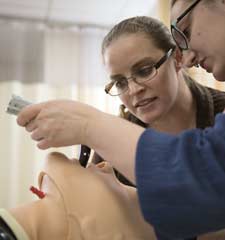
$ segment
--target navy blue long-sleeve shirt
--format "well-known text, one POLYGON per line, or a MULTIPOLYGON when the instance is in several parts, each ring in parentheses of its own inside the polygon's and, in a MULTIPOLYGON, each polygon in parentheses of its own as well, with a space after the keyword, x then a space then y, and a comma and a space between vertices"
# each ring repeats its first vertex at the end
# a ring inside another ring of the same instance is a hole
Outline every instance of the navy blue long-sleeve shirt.
POLYGON ((138 194, 141 208, 144 218, 153 225, 160 239, 182 239, 200 235, 200 234, 225 228, 225 114, 218 114, 215 123, 214 127, 203 129, 205 130, 196 129, 184 131, 180 134, 175 136, 157 132, 151 129, 147 129, 141 136, 138 143, 136 157, 136 175, 138 194))

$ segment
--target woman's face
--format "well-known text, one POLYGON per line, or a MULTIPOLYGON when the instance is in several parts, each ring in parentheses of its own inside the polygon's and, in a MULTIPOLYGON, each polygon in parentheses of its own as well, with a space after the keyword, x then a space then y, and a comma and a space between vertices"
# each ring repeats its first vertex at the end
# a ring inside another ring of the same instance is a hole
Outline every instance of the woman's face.
MULTIPOLYGON (((190 67, 197 63, 199 63, 207 72, 211 72, 217 80, 225 81, 225 50, 224 46, 225 38, 225 5, 224 1, 214 1, 210 4, 204 3, 204 1, 200 1, 177 25, 177 27, 182 31, 188 36, 190 50, 184 52, 184 62, 186 66, 190 67)), ((172 21, 176 20, 190 5, 192 3, 189 1, 184 1, 179 0, 173 5, 171 15, 172 21)))
MULTIPOLYGON (((141 84, 137 84, 131 78, 129 81, 129 87, 126 92, 119 96, 121 100, 131 113, 144 122, 149 124, 161 118, 168 113, 176 100, 178 88, 177 74, 173 58, 171 56, 158 70, 158 74, 150 80, 141 84)), ((123 77, 130 77, 135 68, 141 68, 157 62, 165 55, 165 52, 159 49, 153 44, 152 40, 145 36, 145 34, 128 34, 120 36, 118 39, 112 41, 112 42, 106 49, 103 56, 105 65, 111 80, 123 77)))

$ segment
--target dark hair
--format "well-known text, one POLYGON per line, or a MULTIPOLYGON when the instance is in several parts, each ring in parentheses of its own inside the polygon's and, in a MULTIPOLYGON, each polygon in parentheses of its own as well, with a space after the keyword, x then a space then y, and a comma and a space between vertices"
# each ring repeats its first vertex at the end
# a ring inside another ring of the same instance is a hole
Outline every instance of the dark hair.
POLYGON ((143 16, 139 16, 137 17, 129 18, 125 20, 122 21, 113 27, 110 31, 104 38, 102 45, 102 54, 104 54, 105 49, 115 40, 121 36, 127 34, 135 34, 140 33, 145 34, 145 36, 153 41, 156 47, 166 52, 167 51, 171 48, 175 48, 175 44, 170 33, 169 29, 160 21, 156 19, 149 17, 143 16))

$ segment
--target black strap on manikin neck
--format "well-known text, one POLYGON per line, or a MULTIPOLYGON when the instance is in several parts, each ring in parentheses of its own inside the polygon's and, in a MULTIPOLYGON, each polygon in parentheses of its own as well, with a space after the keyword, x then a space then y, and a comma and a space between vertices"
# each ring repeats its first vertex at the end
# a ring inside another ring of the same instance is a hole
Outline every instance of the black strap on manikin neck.
POLYGON ((0 240, 17 240, 17 239, 10 228, 8 226, 0 216, 0 240))

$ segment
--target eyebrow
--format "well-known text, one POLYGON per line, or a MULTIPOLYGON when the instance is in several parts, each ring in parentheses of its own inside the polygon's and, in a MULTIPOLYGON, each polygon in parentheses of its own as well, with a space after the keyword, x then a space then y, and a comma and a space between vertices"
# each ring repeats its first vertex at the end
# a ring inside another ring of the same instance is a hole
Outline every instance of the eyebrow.
POLYGON ((195 7, 201 0, 197 0, 197 1, 191 4, 177 19, 177 23, 178 22, 182 19, 187 15, 189 15, 190 11, 191 13, 192 11, 195 7))
POLYGON ((182 32, 183 30, 182 31, 183 27, 184 26, 190 28, 191 28, 192 24, 192 20, 193 16, 192 12, 191 12, 188 14, 183 18, 179 21, 177 22, 177 26, 182 32))
POLYGON ((177 24, 179 24, 181 26, 188 20, 192 18, 192 12, 189 13, 183 17, 183 18, 178 21, 177 20, 177 24))
POLYGON ((124 75, 120 74, 114 74, 116 75, 111 75, 110 78, 112 81, 113 82, 117 81, 119 77, 120 78, 126 78, 124 75))
MULTIPOLYGON (((192 23, 193 9, 189 12, 186 14, 184 14, 190 7, 184 11, 184 13, 179 16, 176 20, 177 20, 177 24, 179 24, 179 28, 180 26, 181 28, 188 19, 191 24, 189 25, 193 24, 192 23), (181 16, 184 15, 183 17, 181 16)), ((197 5, 196 3, 195 5, 197 5)))
POLYGON ((135 63, 131 68, 131 70, 135 70, 139 67, 145 64, 145 66, 147 62, 149 64, 147 65, 152 65, 156 63, 157 61, 151 57, 146 57, 142 59, 135 63))

